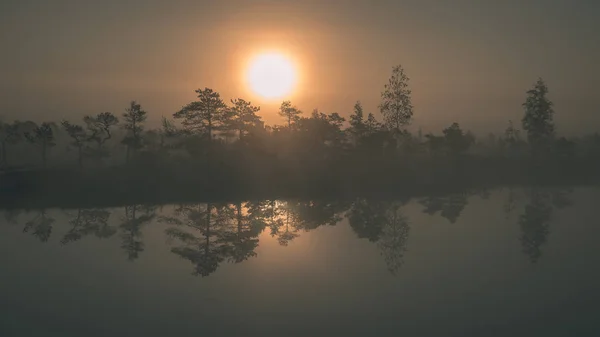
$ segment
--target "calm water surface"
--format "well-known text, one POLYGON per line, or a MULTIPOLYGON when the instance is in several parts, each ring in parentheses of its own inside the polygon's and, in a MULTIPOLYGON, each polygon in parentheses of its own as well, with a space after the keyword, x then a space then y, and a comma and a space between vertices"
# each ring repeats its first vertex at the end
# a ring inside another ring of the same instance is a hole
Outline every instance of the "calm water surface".
POLYGON ((1 212, 0 217, 0 336, 600 336, 600 219, 600 188, 503 189, 466 194, 388 202, 368 200, 349 202, 260 201, 237 204, 210 204, 150 206, 136 205, 107 209, 55 209, 1 212))

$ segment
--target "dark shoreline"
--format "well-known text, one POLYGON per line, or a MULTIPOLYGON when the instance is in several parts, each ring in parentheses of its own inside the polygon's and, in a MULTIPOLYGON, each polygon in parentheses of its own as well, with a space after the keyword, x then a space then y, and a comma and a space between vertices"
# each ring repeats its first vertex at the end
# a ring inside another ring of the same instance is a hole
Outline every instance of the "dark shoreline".
POLYGON ((524 170, 500 173, 492 168, 448 171, 434 174, 423 174, 418 171, 394 177, 379 175, 374 171, 356 175, 340 173, 323 175, 293 175, 286 173, 266 173, 259 176, 243 177, 236 174, 216 174, 209 177, 206 173, 195 175, 167 172, 139 175, 139 171, 122 167, 87 171, 57 170, 17 171, 0 174, 0 209, 18 209, 109 207, 137 204, 159 204, 283 199, 324 200, 350 200, 360 197, 372 199, 398 199, 451 194, 509 186, 522 187, 587 186, 600 184, 600 172, 590 167, 584 170, 541 171, 524 170))

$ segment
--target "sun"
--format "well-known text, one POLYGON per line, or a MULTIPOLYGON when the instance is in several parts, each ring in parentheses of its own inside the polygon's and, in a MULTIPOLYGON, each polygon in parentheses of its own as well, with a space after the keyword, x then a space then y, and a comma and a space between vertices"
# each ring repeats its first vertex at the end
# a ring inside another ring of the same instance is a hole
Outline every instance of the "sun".
POLYGON ((246 76, 246 79, 251 90, 256 94, 264 98, 269 99, 281 98, 291 93, 295 86, 297 81, 297 76, 295 68, 291 61, 282 54, 274 52, 260 54, 250 61, 246 76))

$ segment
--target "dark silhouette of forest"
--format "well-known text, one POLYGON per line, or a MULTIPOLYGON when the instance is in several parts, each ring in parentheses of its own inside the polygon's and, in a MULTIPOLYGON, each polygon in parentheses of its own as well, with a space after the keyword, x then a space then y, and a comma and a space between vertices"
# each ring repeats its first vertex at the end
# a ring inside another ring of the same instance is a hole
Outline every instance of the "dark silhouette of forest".
MULTIPOLYGON (((0 123, 0 203, 6 207, 42 207, 60 206, 83 207, 192 201, 221 202, 234 200, 296 198, 332 198, 422 196, 484 186, 552 184, 587 184, 597 181, 600 164, 600 134, 568 138, 561 136, 553 120, 554 111, 546 84, 541 78, 524 94, 523 115, 520 126, 508 120, 504 133, 477 138, 474 133, 453 122, 439 134, 413 134, 407 130, 414 116, 409 80, 402 66, 395 66, 382 92, 379 110, 382 119, 364 111, 359 101, 349 118, 316 110, 306 114, 288 101, 282 102, 279 111, 283 125, 265 125, 260 116, 260 108, 241 98, 226 103, 219 93, 209 88, 195 90, 198 98, 162 120, 160 128, 152 129, 146 127, 147 113, 139 103, 133 101, 122 114, 104 112, 75 121, 17 121, 0 123)), ((431 200, 430 209, 436 209, 438 200, 431 200)))
MULTIPOLYGON (((166 228, 164 232, 172 253, 190 262, 193 275, 205 277, 211 275, 224 263, 241 263, 257 256, 256 249, 259 245, 259 235, 265 231, 282 246, 287 246, 304 233, 326 226, 336 226, 345 219, 359 240, 368 240, 376 246, 390 273, 396 274, 404 263, 405 256, 410 256, 408 245, 413 224, 403 209, 412 199, 420 206, 423 212, 431 216, 439 215, 443 220, 440 226, 453 226, 460 218, 470 199, 476 196, 487 199, 491 193, 486 189, 477 191, 463 191, 458 193, 392 200, 359 198, 349 201, 314 200, 310 201, 290 200, 266 200, 229 203, 206 203, 180 204, 168 209, 158 206, 133 204, 118 208, 81 208, 72 210, 22 209, 5 210, 4 215, 6 223, 23 226, 23 232, 32 235, 44 243, 50 241, 54 225, 66 226, 67 230, 59 240, 61 245, 72 245, 86 237, 95 237, 99 239, 119 238, 124 257, 133 262, 143 254, 145 249, 143 233, 146 227, 161 224, 166 228), (51 214, 58 211, 66 213, 70 219, 66 224, 58 224, 51 214), (122 215, 111 215, 118 212, 122 215)), ((519 226, 522 251, 533 264, 541 258, 551 229, 550 225, 555 212, 573 205, 571 189, 559 187, 530 187, 521 189, 507 188, 502 189, 505 201, 503 209, 509 225, 519 226)))

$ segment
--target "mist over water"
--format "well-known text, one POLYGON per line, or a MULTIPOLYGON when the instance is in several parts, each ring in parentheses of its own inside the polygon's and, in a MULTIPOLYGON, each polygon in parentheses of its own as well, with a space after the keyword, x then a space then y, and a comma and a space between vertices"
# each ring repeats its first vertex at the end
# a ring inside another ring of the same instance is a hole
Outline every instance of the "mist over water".
POLYGON ((391 201, 362 199, 347 201, 266 200, 253 202, 146 206, 130 205, 109 208, 4 210, 0 222, 0 253, 3 269, 0 332, 7 336, 85 336, 128 335, 161 336, 165 334, 227 336, 240 335, 255 336, 285 332, 287 336, 365 335, 394 336, 404 334, 424 336, 499 335, 563 336, 566 332, 588 337, 598 333, 595 311, 600 299, 597 286, 600 276, 595 270, 600 258, 595 239, 599 233, 597 210, 598 187, 565 187, 505 188, 391 201))

